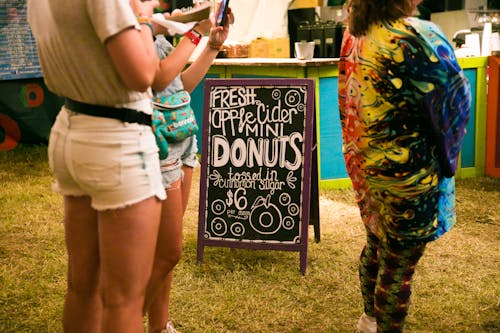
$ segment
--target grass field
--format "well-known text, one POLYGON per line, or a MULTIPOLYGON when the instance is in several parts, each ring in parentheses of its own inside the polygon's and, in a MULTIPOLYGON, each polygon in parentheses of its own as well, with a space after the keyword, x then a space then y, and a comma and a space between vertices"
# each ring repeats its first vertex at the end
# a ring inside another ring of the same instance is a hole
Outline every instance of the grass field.
MULTIPOLYGON (((309 232, 308 267, 304 276, 299 273, 299 256, 297 252, 247 250, 205 247, 205 260, 200 266, 196 262, 196 247, 198 208, 198 171, 185 221, 184 255, 176 270, 170 315, 182 333, 215 332, 319 332, 353 332, 362 308, 357 276, 357 260, 364 238, 363 228, 350 190, 320 191, 321 242, 315 244, 312 227, 309 232)), ((61 318, 65 286, 66 258, 63 235, 61 197, 50 190, 51 179, 47 164, 45 146, 21 146, 12 151, 0 152, 0 333, 38 332, 61 332, 61 318)), ((441 239, 430 244, 416 271, 411 309, 407 324, 407 333, 439 332, 500 332, 500 179, 482 178, 457 180, 458 223, 456 227, 441 239)))

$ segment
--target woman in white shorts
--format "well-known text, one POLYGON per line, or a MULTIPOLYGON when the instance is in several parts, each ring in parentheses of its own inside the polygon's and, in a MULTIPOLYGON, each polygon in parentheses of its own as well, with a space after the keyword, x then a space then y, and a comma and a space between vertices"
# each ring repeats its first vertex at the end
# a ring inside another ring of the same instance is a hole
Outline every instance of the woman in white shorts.
POLYGON ((55 179, 54 190, 62 194, 64 199, 64 223, 68 257, 67 290, 63 314, 63 332, 142 332, 145 292, 152 270, 161 212, 161 202, 166 196, 162 183, 156 143, 151 128, 151 87, 159 62, 154 47, 151 27, 151 15, 158 1, 84 0, 28 0, 28 18, 36 41, 45 81, 51 91, 66 98, 65 106, 61 110, 51 131, 48 150, 50 166, 55 179))
MULTIPOLYGON (((148 316, 149 332, 178 333, 169 319, 169 298, 172 280, 173 270, 180 259, 182 251, 182 220, 187 207, 192 179, 193 169, 199 165, 197 157, 197 142, 195 136, 191 136, 178 143, 168 143, 168 157, 160 162, 164 185, 167 192, 167 199, 163 203, 160 228, 152 277, 148 290, 146 309, 148 316)), ((155 43, 160 60, 160 70, 152 87, 155 92, 155 97, 166 97, 183 90, 190 92, 195 88, 204 77, 227 37, 229 30, 229 22, 235 21, 230 10, 228 24, 223 27, 215 27, 213 21, 208 19, 199 22, 179 43, 175 48, 167 40, 164 35, 157 35, 155 43), (209 32, 209 41, 198 57, 187 69, 183 71, 202 36, 209 32)), ((154 29, 162 33, 168 33, 159 26, 154 29)))

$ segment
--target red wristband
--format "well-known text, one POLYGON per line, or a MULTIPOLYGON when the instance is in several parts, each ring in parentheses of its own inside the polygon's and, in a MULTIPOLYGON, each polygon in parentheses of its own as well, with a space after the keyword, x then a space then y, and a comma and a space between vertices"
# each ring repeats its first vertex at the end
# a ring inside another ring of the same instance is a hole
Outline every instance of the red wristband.
POLYGON ((202 37, 202 35, 198 32, 194 30, 190 30, 183 35, 188 38, 189 38, 194 45, 198 45, 202 37))

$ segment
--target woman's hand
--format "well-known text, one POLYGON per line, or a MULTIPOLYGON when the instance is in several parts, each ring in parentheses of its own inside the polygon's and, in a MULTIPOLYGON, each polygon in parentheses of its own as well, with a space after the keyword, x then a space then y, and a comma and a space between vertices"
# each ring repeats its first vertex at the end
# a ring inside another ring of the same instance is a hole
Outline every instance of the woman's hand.
POLYGON ((211 29, 214 25, 214 23, 212 19, 208 18, 200 21, 194 26, 194 29, 198 32, 203 35, 206 35, 211 29))
POLYGON ((224 26, 213 26, 210 32, 208 44, 210 48, 217 50, 221 48, 228 36, 229 30, 229 25, 234 23, 234 16, 230 7, 229 6, 227 13, 227 18, 226 22, 224 26))
MULTIPOLYGON (((152 21, 153 28, 156 35, 170 35, 170 34, 167 28, 164 26, 155 22, 156 21, 152 21)), ((160 14, 166 19, 167 19, 172 15, 168 12, 165 12, 160 14)))
POLYGON ((147 17, 151 17, 153 13, 155 8, 159 6, 159 1, 157 0, 130 0, 130 5, 136 16, 147 17))
POLYGON ((204 78, 212 63, 228 36, 229 30, 229 25, 234 22, 234 17, 230 8, 228 8, 227 16, 228 15, 225 26, 215 26, 215 17, 213 13, 210 16, 210 27, 211 25, 207 46, 202 51, 202 52, 188 68, 182 72, 181 76, 184 86, 187 91, 193 91, 196 87, 204 78))

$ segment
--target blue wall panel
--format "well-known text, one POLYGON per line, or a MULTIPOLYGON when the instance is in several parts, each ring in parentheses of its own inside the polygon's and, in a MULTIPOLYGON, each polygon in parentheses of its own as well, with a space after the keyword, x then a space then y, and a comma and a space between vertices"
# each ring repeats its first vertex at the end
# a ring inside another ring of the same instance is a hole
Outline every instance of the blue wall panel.
POLYGON ((320 179, 324 180, 348 177, 345 167, 342 151, 342 137, 338 104, 338 77, 319 78, 320 96, 319 132, 320 144, 320 179))
POLYGON ((477 111, 475 102, 476 98, 473 97, 476 96, 477 84, 477 69, 465 69, 464 72, 465 75, 470 82, 472 99, 470 120, 466 128, 467 132, 464 138, 461 154, 461 168, 471 167, 475 167, 475 143, 477 138, 476 135, 476 115, 477 111))

